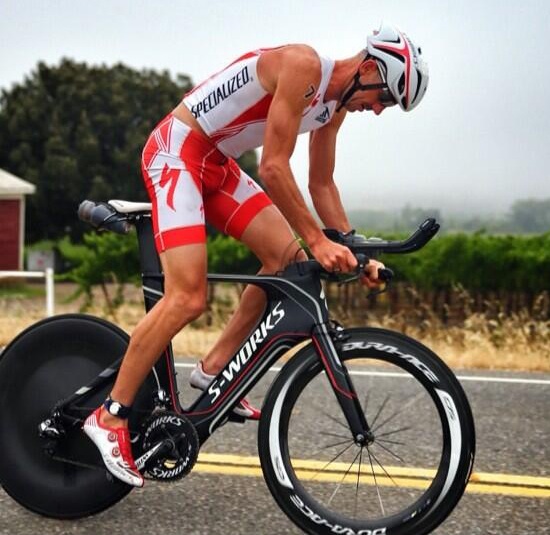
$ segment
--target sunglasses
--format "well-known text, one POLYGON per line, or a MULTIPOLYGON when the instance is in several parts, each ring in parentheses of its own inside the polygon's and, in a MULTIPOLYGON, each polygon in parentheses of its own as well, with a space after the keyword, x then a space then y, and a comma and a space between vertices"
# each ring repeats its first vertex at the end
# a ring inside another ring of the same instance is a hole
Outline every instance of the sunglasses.
POLYGON ((359 81, 360 76, 359 71, 355 74, 352 87, 348 89, 348 90, 342 99, 336 111, 339 111, 357 90, 369 90, 380 89, 379 98, 380 104, 384 107, 390 107, 397 104, 396 100, 388 87, 385 69, 377 59, 367 56, 375 59, 380 77, 382 83, 370 84, 361 84, 359 81))
POLYGON ((385 69, 378 60, 375 60, 378 68, 379 73, 383 86, 379 95, 379 102, 385 107, 389 107, 393 106, 397 104, 397 102, 390 90, 387 83, 387 79, 385 69))

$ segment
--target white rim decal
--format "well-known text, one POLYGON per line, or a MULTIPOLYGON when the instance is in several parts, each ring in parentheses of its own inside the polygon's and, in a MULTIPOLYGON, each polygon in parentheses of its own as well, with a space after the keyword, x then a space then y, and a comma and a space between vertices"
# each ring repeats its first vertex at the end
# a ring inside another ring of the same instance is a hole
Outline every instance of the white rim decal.
POLYGON ((280 447, 280 440, 279 432, 281 412, 284 401, 289 388, 295 378, 302 369, 307 364, 307 360, 302 366, 298 367, 288 379, 279 394, 275 403, 273 412, 271 416, 269 428, 269 440, 271 461, 273 469, 280 484, 290 489, 294 488, 287 473, 283 462, 280 447))
POLYGON ((462 444, 461 429, 456 406, 452 398, 447 392, 437 389, 435 389, 442 402, 446 413, 449 426, 451 441, 451 449, 449 467, 447 477, 445 483, 438 499, 432 507, 432 510, 436 509, 440 503, 446 496, 456 476, 460 459, 460 455, 462 444))

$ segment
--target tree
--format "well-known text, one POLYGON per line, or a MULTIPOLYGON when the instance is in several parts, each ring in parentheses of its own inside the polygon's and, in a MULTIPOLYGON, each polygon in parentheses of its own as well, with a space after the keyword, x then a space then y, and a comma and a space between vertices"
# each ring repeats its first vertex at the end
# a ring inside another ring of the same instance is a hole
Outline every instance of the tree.
POLYGON ((532 233, 542 233, 550 231, 550 199, 539 200, 531 199, 515 201, 511 208, 510 220, 512 227, 516 231, 532 233))
MULTIPOLYGON (((171 76, 167 71, 135 70, 120 64, 112 66, 91 66, 65 58, 55 67, 41 62, 23 82, 0 95, 0 167, 37 185, 37 193, 27 199, 27 230, 30 241, 58 238, 67 234, 74 239, 80 238, 85 229, 77 220, 76 211, 79 201, 86 198, 99 201, 114 198, 149 201, 141 178, 140 155, 145 141, 153 128, 193 85, 188 75, 171 76)), ((257 179, 257 164, 255 152, 243 154, 242 164, 247 173, 257 179)))
POLYGON ((402 228, 409 229, 413 229, 423 222, 426 218, 436 218, 440 224, 442 220, 441 214, 439 209, 431 208, 423 209, 425 208, 414 208, 407 204, 401 211, 400 223, 402 228))

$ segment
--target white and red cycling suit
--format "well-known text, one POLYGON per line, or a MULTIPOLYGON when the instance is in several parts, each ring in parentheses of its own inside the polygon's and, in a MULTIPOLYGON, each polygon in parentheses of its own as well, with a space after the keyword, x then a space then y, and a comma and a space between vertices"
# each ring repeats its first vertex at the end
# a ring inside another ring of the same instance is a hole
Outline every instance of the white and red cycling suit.
MULTIPOLYGON (((153 223, 157 250, 161 252, 172 247, 193 243, 202 243, 206 240, 205 219, 223 232, 239 239, 249 223, 263 208, 272 203, 256 182, 240 169, 233 158, 237 158, 244 152, 262 145, 268 112, 272 97, 261 85, 257 73, 257 62, 262 53, 270 49, 261 49, 243 55, 224 69, 201 83, 183 97, 183 101, 205 132, 206 138, 170 114, 159 123, 147 141, 142 156, 142 172, 153 207, 153 223)), ((311 131, 321 127, 330 120, 337 105, 336 101, 325 102, 324 97, 334 65, 334 61, 320 56, 321 70, 321 81, 309 106, 303 110, 299 133, 311 131)))

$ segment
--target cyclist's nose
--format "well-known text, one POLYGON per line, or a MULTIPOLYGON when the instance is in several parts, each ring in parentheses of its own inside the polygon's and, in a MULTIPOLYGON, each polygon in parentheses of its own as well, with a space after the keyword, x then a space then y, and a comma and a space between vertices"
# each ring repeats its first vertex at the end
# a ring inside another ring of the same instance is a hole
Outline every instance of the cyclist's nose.
POLYGON ((385 107, 381 104, 378 102, 377 102, 372 105, 372 109, 375 114, 375 115, 379 115, 384 111, 385 107))

